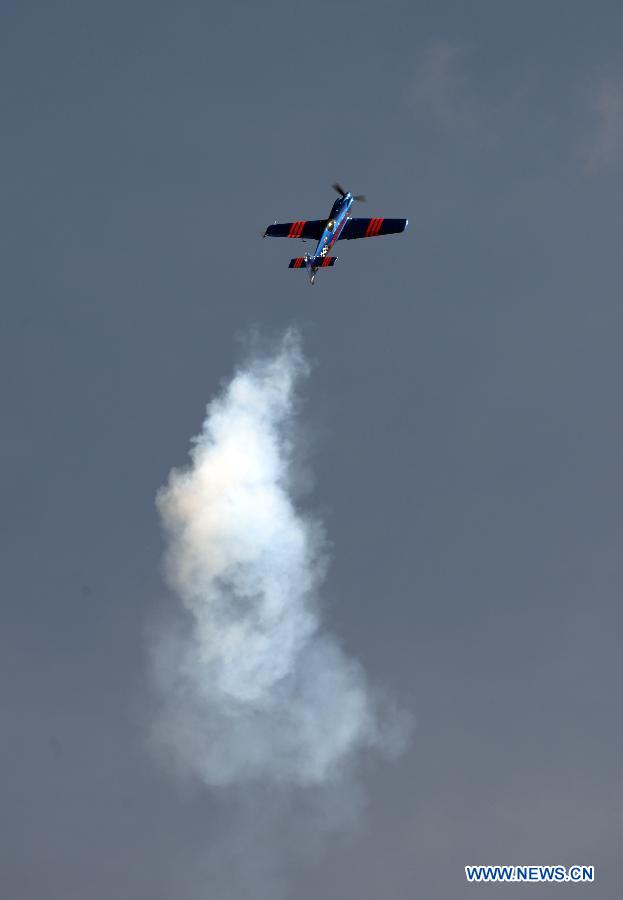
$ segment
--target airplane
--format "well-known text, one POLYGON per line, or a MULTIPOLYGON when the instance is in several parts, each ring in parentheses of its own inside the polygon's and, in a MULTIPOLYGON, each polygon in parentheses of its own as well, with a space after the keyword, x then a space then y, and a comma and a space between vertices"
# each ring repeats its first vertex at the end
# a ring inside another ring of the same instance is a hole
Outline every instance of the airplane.
POLYGON ((315 282, 316 271, 320 268, 333 266, 338 258, 328 254, 337 240, 347 240, 399 233, 403 232, 408 224, 408 219, 375 217, 371 218, 353 218, 348 214, 354 201, 365 201, 365 196, 350 194, 337 183, 332 186, 339 195, 332 207, 328 219, 316 220, 304 220, 288 223, 275 223, 267 227, 263 236, 308 239, 319 241, 313 255, 308 254, 290 260, 289 268, 305 268, 308 272, 311 284, 315 282))

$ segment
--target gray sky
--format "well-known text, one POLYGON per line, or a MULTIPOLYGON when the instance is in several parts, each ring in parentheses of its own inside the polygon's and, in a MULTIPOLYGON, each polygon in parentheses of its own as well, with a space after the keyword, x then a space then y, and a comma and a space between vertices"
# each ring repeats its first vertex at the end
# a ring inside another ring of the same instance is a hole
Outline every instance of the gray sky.
MULTIPOLYGON (((621 684, 623 454, 620 255, 623 158, 623 14, 618 3, 266 3, 4 3, 0 25, 2 321, 1 334, 3 562, 0 631, 1 669, 0 896, 12 899, 237 900, 242 890, 231 872, 208 861, 250 841, 257 853, 258 881, 291 898, 463 899, 483 893, 463 880, 465 863, 595 864, 598 886, 560 887, 571 896, 618 900, 623 826, 621 684), (368 764, 358 780, 366 801, 359 828, 301 861, 280 850, 285 830, 305 836, 311 813, 299 797, 277 799, 266 828, 240 834, 238 811, 249 799, 171 780, 152 763, 143 743, 150 702, 144 632, 169 594, 162 576, 163 540, 153 498, 173 466, 183 465, 208 403, 241 356, 239 336, 253 326, 269 337, 299 324, 313 368, 302 411, 315 487, 305 503, 324 518, 334 554, 323 592, 326 621, 348 649, 418 720, 414 740, 398 762, 368 764), (327 215, 334 179, 369 197, 360 214, 410 217, 405 236, 339 244, 339 263, 312 287, 286 264, 304 245, 259 239, 268 222, 327 215)), ((518 895, 520 886, 488 889, 518 895)))

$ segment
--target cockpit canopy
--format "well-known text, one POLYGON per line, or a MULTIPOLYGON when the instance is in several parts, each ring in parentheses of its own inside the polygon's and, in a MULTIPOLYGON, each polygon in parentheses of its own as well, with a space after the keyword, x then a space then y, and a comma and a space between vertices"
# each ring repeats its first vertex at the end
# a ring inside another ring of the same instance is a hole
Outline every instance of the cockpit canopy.
POLYGON ((330 219, 327 223, 326 227, 328 231, 332 232, 335 226, 335 221, 334 219, 330 219))

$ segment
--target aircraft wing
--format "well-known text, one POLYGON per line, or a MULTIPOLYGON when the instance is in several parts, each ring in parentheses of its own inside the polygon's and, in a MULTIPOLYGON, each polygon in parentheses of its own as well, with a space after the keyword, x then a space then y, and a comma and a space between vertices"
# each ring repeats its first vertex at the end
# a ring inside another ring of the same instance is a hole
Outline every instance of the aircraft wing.
POLYGON ((278 223, 268 226, 265 232, 264 236, 295 238, 307 238, 316 240, 320 240, 326 225, 326 220, 302 220, 297 222, 278 223))
POLYGON ((373 217, 375 218, 352 218, 348 220, 340 234, 338 240, 347 239, 347 240, 399 233, 403 232, 406 228, 408 224, 408 219, 373 217))

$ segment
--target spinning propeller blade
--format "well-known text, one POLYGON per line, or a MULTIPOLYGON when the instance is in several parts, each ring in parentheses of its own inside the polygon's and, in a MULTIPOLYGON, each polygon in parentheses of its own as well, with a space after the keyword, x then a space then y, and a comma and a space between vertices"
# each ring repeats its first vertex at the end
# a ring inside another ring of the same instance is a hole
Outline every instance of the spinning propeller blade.
MULTIPOLYGON (((341 197, 344 198, 347 192, 343 189, 339 183, 334 183, 332 186, 341 197)), ((354 195, 353 200, 361 202, 365 202, 366 198, 365 195, 354 195)))

